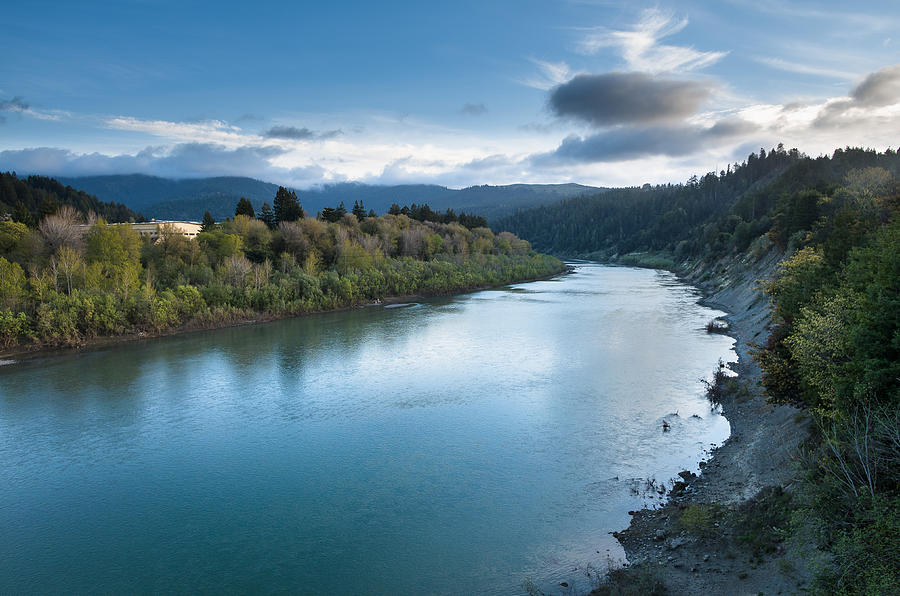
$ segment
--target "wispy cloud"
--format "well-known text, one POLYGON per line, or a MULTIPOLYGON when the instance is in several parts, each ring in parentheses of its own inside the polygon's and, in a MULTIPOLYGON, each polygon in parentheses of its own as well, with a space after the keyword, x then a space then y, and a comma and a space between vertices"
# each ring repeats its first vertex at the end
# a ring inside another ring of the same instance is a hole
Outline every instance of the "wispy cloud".
POLYGON ((228 146, 238 146, 245 145, 249 140, 240 128, 219 120, 210 120, 198 122, 178 122, 163 120, 146 120, 125 116, 109 118, 104 121, 106 126, 113 129, 134 132, 140 132, 175 141, 190 142, 216 143, 228 146))
POLYGON ((602 27, 591 29, 576 45, 577 51, 589 55, 595 54, 604 49, 610 48, 619 52, 629 70, 653 73, 680 73, 694 71, 708 67, 725 57, 729 52, 717 51, 698 51, 691 47, 661 44, 659 40, 677 33, 686 27, 689 22, 687 18, 678 19, 673 15, 654 8, 643 11, 640 21, 628 30, 615 30, 602 27))
POLYGON ((530 61, 538 67, 538 73, 518 82, 526 86, 542 90, 548 90, 558 85, 567 81, 573 74, 568 64, 564 62, 553 62, 540 60, 531 58, 530 61))
POLYGON ((779 70, 796 73, 813 75, 845 80, 853 80, 857 78, 859 74, 846 71, 838 70, 826 67, 819 67, 811 65, 788 61, 780 58, 764 57, 758 57, 753 59, 758 62, 779 70))
POLYGON ((41 120, 58 121, 63 116, 69 113, 62 111, 44 111, 35 109, 21 96, 15 96, 10 99, 4 100, 0 100, 0 124, 5 123, 7 118, 2 114, 4 112, 17 114, 21 116, 27 116, 41 120))
POLYGON ((875 14, 867 13, 861 10, 853 11, 825 9, 820 8, 820 3, 816 2, 814 7, 796 2, 785 2, 781 0, 727 0, 733 4, 780 17, 784 17, 825 20, 839 23, 843 26, 850 25, 870 31, 890 31, 900 27, 900 21, 895 17, 880 10, 875 14))

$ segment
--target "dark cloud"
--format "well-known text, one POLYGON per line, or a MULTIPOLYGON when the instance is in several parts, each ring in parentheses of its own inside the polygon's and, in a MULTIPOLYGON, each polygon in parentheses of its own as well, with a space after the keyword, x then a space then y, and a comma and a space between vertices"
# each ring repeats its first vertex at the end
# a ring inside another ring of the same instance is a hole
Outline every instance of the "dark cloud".
POLYGON ((850 92, 850 98, 831 102, 823 108, 813 122, 813 126, 819 128, 840 127, 863 123, 869 120, 869 116, 863 112, 868 108, 876 108, 900 103, 900 65, 891 65, 867 75, 865 79, 850 92), (847 113, 854 109, 861 109, 862 113, 851 115, 847 113))
POLYGON ((460 110, 461 113, 474 116, 479 116, 484 114, 488 111, 486 106, 482 103, 474 104, 470 103, 466 103, 460 110))
POLYGON ((740 119, 730 119, 721 121, 710 127, 682 125, 674 126, 655 126, 640 128, 619 128, 586 137, 572 135, 563 140, 559 147, 553 152, 532 156, 532 162, 538 165, 557 165, 567 163, 615 162, 662 155, 672 157, 680 157, 690 155, 706 147, 712 147, 759 130, 756 125, 740 119))
POLYGON ((336 137, 344 133, 340 130, 325 131, 320 133, 313 131, 306 127, 299 128, 291 126, 274 126, 262 133, 264 137, 292 140, 324 140, 336 137))
POLYGON ((870 74, 851 92, 851 96, 856 103, 861 106, 874 107, 890 105, 900 102, 900 64, 886 67, 870 74))
POLYGON ((0 100, 0 111, 21 112, 29 109, 29 103, 25 102, 23 97, 17 96, 7 100, 0 100))
MULTIPOLYGON (((0 100, 0 112, 16 112, 20 113, 29 109, 29 104, 25 102, 23 97, 19 96, 16 96, 8 100, 0 100)), ((7 118, 0 113, 0 124, 6 123, 7 118)))
POLYGON ((549 101, 550 108, 556 115, 581 120, 595 126, 603 127, 624 124, 648 124, 677 121, 694 114, 710 95, 712 89, 711 85, 695 81, 652 76, 642 73, 611 72, 603 74, 587 74, 579 75, 553 89, 550 94, 549 101))

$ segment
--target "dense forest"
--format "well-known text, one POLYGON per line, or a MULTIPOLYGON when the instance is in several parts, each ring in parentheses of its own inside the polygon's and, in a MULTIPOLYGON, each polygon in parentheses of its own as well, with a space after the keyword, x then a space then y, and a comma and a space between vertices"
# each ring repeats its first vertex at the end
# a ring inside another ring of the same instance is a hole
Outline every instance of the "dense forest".
POLYGON ((773 252, 783 258, 773 279, 762 288, 771 302, 773 328, 766 344, 756 348, 755 356, 763 372, 762 383, 770 402, 791 404, 806 410, 815 422, 802 457, 803 483, 777 509, 773 507, 771 524, 780 540, 796 540, 815 551, 804 555, 815 573, 814 593, 893 594, 900 592, 900 180, 900 153, 848 148, 814 159, 780 148, 750 156, 745 162, 682 184, 614 190, 521 212, 497 223, 532 241, 536 248, 560 254, 589 256, 604 260, 672 268, 701 264, 711 280, 722 261, 733 259, 751 262, 773 252))
POLYGON ((471 229, 457 223, 418 222, 402 214, 379 217, 362 212, 344 213, 335 221, 306 217, 295 193, 279 187, 267 222, 246 213, 249 203, 240 201, 233 219, 217 224, 208 214, 196 239, 185 237, 170 224, 160 224, 158 239, 142 238, 127 224, 109 224, 102 218, 86 217, 68 204, 41 218, 35 227, 10 218, 0 222, 0 348, 28 345, 78 345, 93 337, 159 332, 178 327, 207 327, 265 316, 284 316, 338 308, 398 295, 440 294, 546 276, 565 269, 559 260, 532 252, 529 244, 507 232, 496 234, 484 226, 471 229))
POLYGON ((807 158, 794 149, 787 151, 780 145, 769 152, 762 149, 742 163, 731 164, 718 173, 711 172, 701 177, 693 176, 685 183, 610 190, 598 195, 579 197, 519 212, 496 222, 495 229, 508 230, 532 242, 537 250, 568 256, 589 256, 603 260, 619 258, 630 253, 652 252, 672 264, 679 260, 720 256, 744 251, 754 239, 773 230, 779 245, 785 248, 794 234, 807 228, 814 212, 793 209, 792 202, 815 202, 806 191, 826 195, 842 182, 851 170, 878 166, 895 175, 900 171, 900 155, 892 151, 881 153, 860 149, 837 150, 831 157, 807 158), (789 210, 793 214, 790 220, 783 215, 789 210))
POLYGON ((102 202, 95 197, 84 192, 62 184, 53 178, 38 176, 29 176, 23 179, 10 172, 0 172, 0 218, 8 217, 15 221, 31 226, 46 216, 55 213, 63 206, 68 205, 84 216, 94 214, 110 222, 141 221, 145 218, 119 203, 102 202))

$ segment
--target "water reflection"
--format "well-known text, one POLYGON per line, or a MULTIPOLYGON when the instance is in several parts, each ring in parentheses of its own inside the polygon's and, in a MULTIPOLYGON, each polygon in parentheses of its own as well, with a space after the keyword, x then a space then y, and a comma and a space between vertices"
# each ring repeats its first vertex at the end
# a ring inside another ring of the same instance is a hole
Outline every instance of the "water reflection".
POLYGON ((665 273, 581 264, 574 276, 397 307, 373 307, 116 346, 0 367, 0 585, 0 591, 127 591, 140 576, 144 587, 158 591, 213 591, 225 582, 236 591, 257 591, 261 586, 313 593, 515 593, 527 575, 546 588, 572 579, 572 569, 621 553, 608 533, 627 524, 627 512, 643 500, 631 490, 649 476, 664 480, 695 463, 705 448, 727 436, 728 423, 708 408, 698 379, 710 372, 718 358, 733 358, 730 338, 706 334, 701 327, 718 312, 695 305, 697 293, 665 273), (660 431, 663 418, 672 424, 669 434, 660 431))

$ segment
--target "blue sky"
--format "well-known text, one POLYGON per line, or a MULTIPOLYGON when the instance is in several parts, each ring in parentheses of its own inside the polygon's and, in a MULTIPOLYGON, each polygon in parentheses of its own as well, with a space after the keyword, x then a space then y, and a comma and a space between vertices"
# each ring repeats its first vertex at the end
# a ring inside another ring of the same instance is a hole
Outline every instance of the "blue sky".
POLYGON ((0 169, 66 175, 142 172, 167 176, 245 175, 301 187, 349 179, 375 183, 431 182, 455 186, 525 182, 579 182, 603 186, 678 181, 743 158, 750 150, 780 142, 814 155, 848 144, 883 148, 900 144, 900 11, 896 2, 777 2, 773 0, 651 3, 579 0, 486 2, 330 2, 326 3, 117 1, 43 2, 34 0, 4 7, 4 33, 0 40, 0 169))

